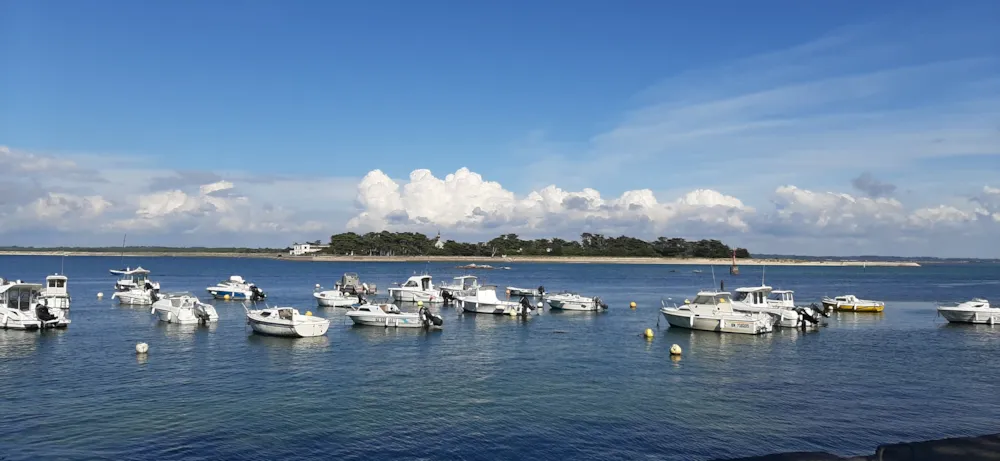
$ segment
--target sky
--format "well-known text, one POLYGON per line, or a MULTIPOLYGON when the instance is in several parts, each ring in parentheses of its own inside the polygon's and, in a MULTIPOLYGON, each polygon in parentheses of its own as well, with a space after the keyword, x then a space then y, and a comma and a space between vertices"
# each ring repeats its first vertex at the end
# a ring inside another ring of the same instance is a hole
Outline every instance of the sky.
POLYGON ((132 245, 281 247, 346 231, 418 231, 471 242, 510 232, 526 237, 575 237, 584 232, 642 237, 718 238, 754 252, 775 254, 1000 257, 1000 3, 990 1, 935 2, 897 1, 618 2, 553 0, 545 2, 376 1, 372 2, 0 1, 0 182, 0 245, 114 246, 126 232, 132 245))

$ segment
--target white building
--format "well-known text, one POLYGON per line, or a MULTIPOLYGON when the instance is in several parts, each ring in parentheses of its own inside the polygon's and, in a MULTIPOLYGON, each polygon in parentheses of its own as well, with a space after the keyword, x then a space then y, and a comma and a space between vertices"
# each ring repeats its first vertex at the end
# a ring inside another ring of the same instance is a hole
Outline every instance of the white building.
POLYGON ((289 254, 293 256, 298 256, 313 253, 319 252, 328 247, 328 245, 320 245, 308 243, 294 243, 291 250, 290 250, 289 254))

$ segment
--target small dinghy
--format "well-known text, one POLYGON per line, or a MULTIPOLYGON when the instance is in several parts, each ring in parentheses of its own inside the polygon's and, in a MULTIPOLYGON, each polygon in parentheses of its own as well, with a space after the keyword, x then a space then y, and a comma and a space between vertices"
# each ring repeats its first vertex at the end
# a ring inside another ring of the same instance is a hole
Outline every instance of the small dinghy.
POLYGON ((560 293, 562 294, 548 295, 544 296, 543 300, 548 303, 551 308, 557 310, 584 311, 599 311, 608 307, 599 297, 587 297, 573 293, 560 293))
POLYGON ((757 335, 772 332, 775 321, 770 314, 762 313, 746 313, 733 311, 731 304, 731 294, 727 292, 702 291, 698 293, 694 300, 679 307, 662 307, 661 312, 671 327, 728 333, 736 333, 757 335))
POLYGON ((256 310, 248 310, 244 304, 246 312, 247 322, 256 333, 275 336, 294 337, 312 337, 325 335, 329 327, 330 320, 314 316, 309 312, 302 316, 297 309, 290 307, 279 307, 256 310))
POLYGON ((937 310, 940 315, 950 322, 955 323, 963 323, 986 324, 992 325, 1000 323, 1000 308, 995 307, 991 307, 989 301, 980 298, 976 298, 969 301, 950 306, 939 306, 937 310))
POLYGON ((232 300, 242 300, 257 301, 266 299, 266 293, 253 283, 247 281, 238 275, 233 275, 227 280, 221 282, 214 286, 205 288, 215 299, 232 300))
POLYGON ((353 310, 346 313, 355 325, 379 327, 439 328, 444 324, 441 316, 430 312, 427 307, 421 306, 418 312, 402 312, 395 304, 362 304, 353 307, 353 310))
POLYGON ((151 313, 157 316, 160 321, 181 324, 206 324, 218 321, 219 317, 213 305, 202 303, 194 294, 186 293, 170 293, 159 296, 152 306, 151 313))

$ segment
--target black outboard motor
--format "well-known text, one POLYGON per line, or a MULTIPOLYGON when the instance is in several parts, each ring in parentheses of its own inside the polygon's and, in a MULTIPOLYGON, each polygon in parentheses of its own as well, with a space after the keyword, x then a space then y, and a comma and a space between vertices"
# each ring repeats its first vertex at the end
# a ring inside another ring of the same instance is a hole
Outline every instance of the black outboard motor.
POLYGON ((538 296, 540 297, 544 295, 545 293, 545 287, 540 285, 537 290, 538 292, 538 296))
POLYGON ((263 300, 266 299, 266 294, 260 289, 255 285, 250 285, 251 297, 251 301, 263 300))
POLYGON ((455 296, 448 290, 442 290, 441 294, 443 303, 446 306, 450 306, 455 299, 455 296))
POLYGON ((595 297, 594 300, 595 304, 599 307, 603 309, 607 309, 609 306, 605 303, 603 301, 600 297, 595 297))
POLYGON ((815 303, 811 303, 810 308, 814 311, 820 313, 824 317, 830 317, 833 310, 833 308, 829 306, 825 306, 822 308, 815 303))
POLYGON ((531 303, 526 296, 522 296, 519 302, 519 303, 522 308, 522 312, 526 312, 534 309, 534 307, 531 303))
POLYGON ((815 312, 810 309, 800 307, 795 309, 798 314, 802 317, 803 321, 802 326, 806 328, 806 321, 814 325, 818 324, 819 320, 813 315, 809 312, 815 312))
POLYGON ((443 318, 438 315, 433 314, 427 307, 420 307, 419 312, 420 318, 425 328, 429 328, 433 325, 434 326, 441 326, 443 323, 443 318))
POLYGON ((56 319, 57 317, 49 312, 48 308, 44 304, 40 304, 36 306, 35 311, 37 318, 45 322, 56 319))

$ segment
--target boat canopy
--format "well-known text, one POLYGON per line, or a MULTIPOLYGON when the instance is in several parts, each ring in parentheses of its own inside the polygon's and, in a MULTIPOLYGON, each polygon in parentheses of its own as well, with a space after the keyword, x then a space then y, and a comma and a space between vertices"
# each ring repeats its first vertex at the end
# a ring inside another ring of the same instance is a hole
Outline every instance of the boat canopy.
POLYGON ((127 268, 123 270, 110 270, 111 273, 117 275, 124 275, 145 274, 149 274, 150 272, 149 270, 145 269, 140 266, 134 269, 127 268))
POLYGON ((237 275, 233 275, 229 277, 229 282, 240 283, 245 283, 244 279, 241 276, 237 275))

